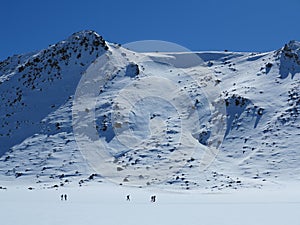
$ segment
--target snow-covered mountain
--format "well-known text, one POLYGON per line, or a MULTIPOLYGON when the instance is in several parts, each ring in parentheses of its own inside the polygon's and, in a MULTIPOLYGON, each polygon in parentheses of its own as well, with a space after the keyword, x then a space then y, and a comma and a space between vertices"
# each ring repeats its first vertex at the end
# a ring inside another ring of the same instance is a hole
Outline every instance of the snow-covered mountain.
POLYGON ((119 45, 105 42, 101 36, 91 31, 84 31, 74 34, 67 39, 38 52, 13 56, 0 63, 0 97, 1 101, 0 116, 0 182, 26 182, 49 186, 55 185, 60 186, 71 183, 80 185, 93 181, 101 182, 107 179, 125 185, 146 185, 157 184, 168 187, 220 189, 246 187, 260 187, 267 185, 299 182, 300 162, 299 143, 300 78, 300 43, 292 41, 279 50, 263 53, 227 52, 156 52, 140 53, 131 51, 119 45))

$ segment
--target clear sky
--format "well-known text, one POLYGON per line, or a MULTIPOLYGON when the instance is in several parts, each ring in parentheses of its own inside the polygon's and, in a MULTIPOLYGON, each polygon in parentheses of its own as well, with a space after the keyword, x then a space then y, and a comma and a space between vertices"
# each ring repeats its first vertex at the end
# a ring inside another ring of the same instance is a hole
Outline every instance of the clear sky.
POLYGON ((0 61, 11 55, 29 52, 45 48, 49 45, 64 39, 76 31, 91 29, 103 36, 105 40, 123 44, 128 42, 153 39, 174 42, 193 50, 218 50, 247 51, 265 51, 277 49, 290 40, 300 40, 300 0, 205 0, 146 0, 87 0, 83 1, 73 0, 1 0, 0 15, 1 25, 0 38, 0 61))

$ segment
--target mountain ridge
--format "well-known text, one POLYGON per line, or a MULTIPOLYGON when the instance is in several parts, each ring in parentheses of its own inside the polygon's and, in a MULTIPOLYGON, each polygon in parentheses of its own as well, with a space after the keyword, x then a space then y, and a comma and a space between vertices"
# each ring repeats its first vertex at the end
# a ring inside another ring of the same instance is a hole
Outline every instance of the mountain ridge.
MULTIPOLYGON (((160 58, 166 59, 179 57, 180 53, 149 53, 142 55, 127 50, 118 45, 105 42, 101 36, 92 31, 83 31, 74 34, 67 39, 38 52, 10 57, 0 63, 0 82, 1 114, 0 122, 1 130, 0 141, 1 145, 0 172, 1 180, 16 181, 24 179, 47 186, 74 183, 83 184, 90 180, 104 181, 107 177, 91 169, 81 154, 73 135, 72 124, 72 109, 75 91, 79 81, 90 65, 104 55, 113 59, 119 53, 123 61, 117 71, 108 82, 98 102, 96 111, 100 116, 96 122, 100 138, 113 139, 116 131, 108 115, 115 103, 116 95, 122 86, 117 85, 134 83, 156 71, 167 71, 175 68, 149 64, 149 60, 160 58)), ((201 159, 193 156, 189 158, 182 157, 183 163, 181 168, 171 176, 158 183, 164 186, 187 188, 208 188, 214 190, 227 188, 256 187, 293 180, 300 181, 296 174, 300 169, 297 165, 300 155, 297 151, 299 122, 299 80, 300 64, 299 59, 300 43, 292 40, 281 49, 265 53, 203 52, 190 53, 198 56, 212 74, 215 84, 220 88, 227 114, 227 123, 224 141, 214 162, 206 171, 198 172, 201 159)), ((173 139, 163 146, 157 145, 149 156, 143 149, 121 154, 124 162, 117 168, 127 168, 135 160, 134 169, 142 160, 142 156, 149 157, 149 164, 160 162, 156 155, 162 157, 169 148, 176 147, 176 127, 174 127, 173 139)), ((197 98, 204 99, 190 81, 185 84, 181 78, 176 78, 176 82, 189 91, 195 91, 198 97, 190 97, 198 110, 205 109, 205 103, 200 107, 197 98)), ((193 133, 196 141, 205 147, 210 137, 210 128, 207 126, 193 133)), ((204 65, 195 65, 185 69, 189 74, 200 72, 204 65)), ((122 184, 130 184, 131 176, 120 177, 122 184)), ((161 117, 165 123, 174 125, 174 121, 161 117)), ((149 143, 142 146, 147 150, 147 145, 154 147, 149 143)), ((166 168, 172 164, 165 163, 166 168)), ((138 125, 135 129, 140 129, 138 125)))

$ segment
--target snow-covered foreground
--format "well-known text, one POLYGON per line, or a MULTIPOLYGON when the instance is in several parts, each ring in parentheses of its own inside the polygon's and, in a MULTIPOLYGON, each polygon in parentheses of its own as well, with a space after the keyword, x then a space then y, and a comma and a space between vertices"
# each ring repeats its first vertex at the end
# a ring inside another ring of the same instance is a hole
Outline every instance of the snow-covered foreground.
POLYGON ((190 191, 182 192, 171 192, 155 189, 141 189, 121 187, 105 184, 83 187, 67 187, 56 190, 52 189, 41 189, 29 190, 25 187, 9 187, 5 190, 0 190, 0 206, 1 224, 10 225, 52 225, 56 224, 71 225, 97 224, 110 225, 126 224, 135 225, 147 224, 152 225, 163 225, 170 224, 175 225, 222 224, 239 225, 256 224, 289 225, 300 224, 299 216, 300 206, 300 192, 295 188, 285 188, 274 190, 265 190, 252 189, 235 192, 196 192, 190 191), (150 202, 150 195, 156 195, 158 200, 154 203, 150 202), (61 194, 68 194, 68 200, 66 201, 60 199, 61 194), (128 193, 131 197, 131 201, 125 201, 128 193))

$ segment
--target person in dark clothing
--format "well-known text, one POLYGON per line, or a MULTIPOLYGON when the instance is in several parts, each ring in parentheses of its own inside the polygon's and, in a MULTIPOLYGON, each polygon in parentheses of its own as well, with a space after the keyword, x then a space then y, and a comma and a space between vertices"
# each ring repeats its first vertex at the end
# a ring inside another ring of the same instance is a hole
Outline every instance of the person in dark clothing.
POLYGON ((130 195, 127 195, 126 198, 127 201, 130 201, 130 195))
POLYGON ((156 202, 156 196, 154 195, 152 196, 151 197, 151 202, 156 202))

